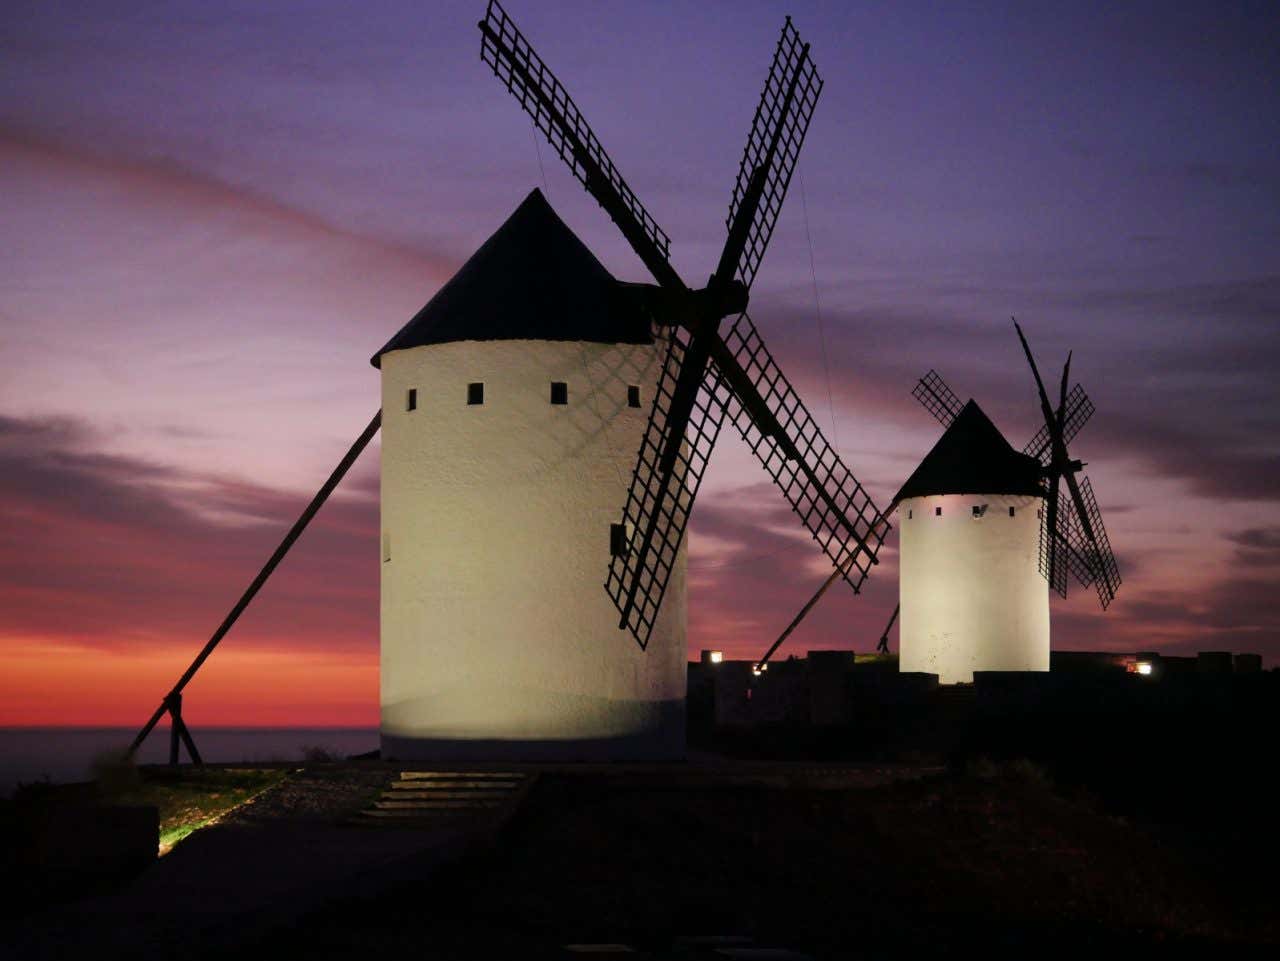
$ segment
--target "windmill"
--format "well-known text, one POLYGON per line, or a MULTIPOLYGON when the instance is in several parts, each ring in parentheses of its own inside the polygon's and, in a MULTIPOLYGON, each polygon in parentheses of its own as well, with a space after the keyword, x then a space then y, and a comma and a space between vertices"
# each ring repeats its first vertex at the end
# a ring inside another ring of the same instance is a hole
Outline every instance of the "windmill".
MULTIPOLYGON (((1085 464, 1070 457, 1067 447, 1093 416, 1095 407, 1079 383, 1068 392, 1070 354, 1063 371, 1057 407, 1052 406, 1025 336, 1015 320, 1015 328, 1035 380, 1044 423, 1021 452, 1014 450, 973 399, 965 404, 933 369, 914 387, 912 394, 947 430, 896 494, 888 510, 899 510, 901 599, 881 632, 878 649, 887 653, 888 634, 901 613, 899 663, 901 671, 937 673, 944 683, 972 680, 973 670, 1047 670, 1049 666, 1049 609, 1045 580, 1065 598, 1068 573, 1082 585, 1095 588, 1104 611, 1115 597, 1121 579, 1090 481, 1078 475, 1085 464)), ((819 589, 755 665, 757 675, 833 583, 834 574, 819 589)))
POLYGON ((828 444, 745 312, 750 290, 779 214, 822 84, 808 50, 787 18, 753 122, 730 202, 725 247, 706 287, 688 288, 668 260, 669 239, 628 186, 569 96, 496 0, 480 20, 481 55, 592 196, 602 205, 657 282, 652 285, 623 284, 612 277, 535 190, 420 312, 372 358, 382 374, 382 407, 134 742, 135 750, 167 712, 173 721, 169 757, 176 763, 180 741, 200 760, 182 716, 182 692, 375 434, 383 431, 381 688, 383 756, 497 758, 669 757, 683 752, 685 658, 682 539, 703 473, 725 417, 733 423, 842 577, 857 591, 875 561, 887 525, 860 484, 828 444), (615 469, 614 447, 638 452, 628 479, 615 469), (611 644, 622 628, 638 643, 611 644))
POLYGON ((751 127, 726 218, 727 238, 714 271, 704 289, 689 289, 669 262, 667 237, 622 178, 568 94, 496 0, 492 0, 481 23, 483 59, 524 108, 578 180, 610 216, 657 282, 649 291, 655 318, 667 342, 661 373, 636 461, 605 585, 620 615, 619 627, 628 630, 642 649, 647 645, 676 561, 698 488, 726 415, 817 542, 856 593, 873 565, 887 529, 869 496, 827 441, 772 356, 746 310, 750 290, 778 218, 822 85, 808 47, 787 17, 751 127), (726 329, 721 322, 736 314, 726 329))
POLYGON ((1068 573, 1083 586, 1095 588, 1103 610, 1113 601, 1121 580, 1089 478, 1078 475, 1085 464, 1070 457, 1067 446, 1090 420, 1095 408, 1079 383, 1068 392, 1071 358, 1064 364, 1057 406, 1052 405, 1023 331, 1014 325, 1035 381, 1044 423, 1020 453, 1012 449, 973 400, 964 405, 934 370, 927 372, 912 393, 947 430, 894 498, 901 520, 900 670, 936 672, 944 682, 971 680, 973 670, 1047 670, 1049 665, 1049 618, 1045 580, 1065 598, 1068 573))

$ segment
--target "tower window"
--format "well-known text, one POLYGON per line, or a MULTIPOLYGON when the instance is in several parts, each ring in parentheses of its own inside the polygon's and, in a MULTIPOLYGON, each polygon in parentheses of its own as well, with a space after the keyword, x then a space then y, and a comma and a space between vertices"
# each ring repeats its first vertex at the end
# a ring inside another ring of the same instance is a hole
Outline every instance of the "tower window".
POLYGON ((406 411, 414 411, 417 407, 417 388, 411 388, 407 390, 406 405, 406 411))
POLYGON ((942 510, 941 506, 937 506, 939 507, 935 507, 935 516, 941 516, 942 514, 942 510))
POLYGON ((389 532, 384 531, 382 535, 382 559, 384 563, 389 562, 391 558, 391 554, 390 537, 389 532))
POLYGON ((616 557, 623 557, 627 555, 629 551, 629 541, 625 524, 610 524, 610 548, 611 556, 616 557))
POLYGON ((633 385, 628 387, 628 406, 632 408, 638 408, 641 406, 640 397, 640 390, 639 386, 633 385))
POLYGON ((469 383, 467 389, 467 405, 482 405, 484 402, 484 382, 476 382, 474 383, 469 383))
POLYGON ((908 512, 908 520, 912 519, 913 513, 913 511, 909 509, 908 512))
POLYGON ((972 508, 972 515, 975 519, 983 517, 987 510, 987 505, 974 505, 972 508))
POLYGON ((550 401, 552 405, 565 405, 568 401, 568 396, 567 383, 563 382, 551 382, 550 401))
POLYGON ((1008 509, 1008 513, 1010 517, 1015 517, 1015 509, 1012 505, 1008 509))

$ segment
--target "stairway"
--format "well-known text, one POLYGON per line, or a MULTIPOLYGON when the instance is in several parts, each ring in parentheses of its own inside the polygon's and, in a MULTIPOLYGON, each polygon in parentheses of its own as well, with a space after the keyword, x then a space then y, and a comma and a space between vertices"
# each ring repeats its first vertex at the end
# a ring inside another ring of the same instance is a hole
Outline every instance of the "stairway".
POLYGON ((496 771, 415 770, 401 772, 376 801, 357 815, 356 823, 376 826, 461 829, 481 825, 496 826, 504 822, 513 814, 532 786, 536 776, 524 772, 496 771))

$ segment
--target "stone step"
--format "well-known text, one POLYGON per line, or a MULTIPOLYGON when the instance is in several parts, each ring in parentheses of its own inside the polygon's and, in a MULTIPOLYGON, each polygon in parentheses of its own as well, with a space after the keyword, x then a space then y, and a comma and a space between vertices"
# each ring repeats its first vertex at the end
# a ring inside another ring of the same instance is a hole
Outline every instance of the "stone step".
POLYGON ((408 800, 416 798, 427 799, 435 798, 440 799, 480 799, 499 800, 511 797, 513 792, 507 791, 469 790, 456 791, 450 790, 413 790, 401 789, 384 793, 385 798, 399 800, 408 800))
POLYGON ((450 809, 440 808, 429 809, 407 808, 369 808, 360 812, 358 816, 362 819, 367 818, 400 822, 407 820, 426 820, 450 818, 468 818, 476 816, 479 812, 472 808, 454 808, 450 809))
POLYGON ((429 829, 441 828, 478 830, 486 825, 503 823, 524 798, 537 777, 516 772, 430 771, 401 771, 399 780, 391 782, 379 798, 348 823, 429 829))
POLYGON ((494 779, 520 781, 527 776, 521 772, 488 772, 466 771, 400 771, 401 780, 461 779, 494 779))
POLYGON ((464 809, 479 810, 496 808, 501 803, 497 800, 438 800, 430 799, 416 800, 380 799, 374 802, 374 808, 385 810, 435 810, 464 809))

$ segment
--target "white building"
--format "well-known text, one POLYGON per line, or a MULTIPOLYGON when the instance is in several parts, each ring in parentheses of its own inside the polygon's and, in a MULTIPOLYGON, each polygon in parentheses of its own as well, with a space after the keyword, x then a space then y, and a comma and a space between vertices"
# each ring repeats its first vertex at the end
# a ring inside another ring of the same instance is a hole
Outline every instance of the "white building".
POLYGON ((974 671, 1047 671, 1049 667, 1049 623, 1048 584, 1039 567, 1040 512, 1044 504, 1038 460, 1015 450, 971 399, 896 495, 900 545, 900 671, 938 674, 940 683, 972 682, 974 671))
POLYGON ((637 647, 604 589, 611 551, 611 526, 619 523, 660 370, 663 344, 655 341, 638 290, 614 279, 535 190, 438 293, 372 360, 382 371, 381 580, 381 728, 383 757, 403 759, 595 759, 680 757, 684 751, 686 585, 684 551, 680 553, 647 650, 637 647))

